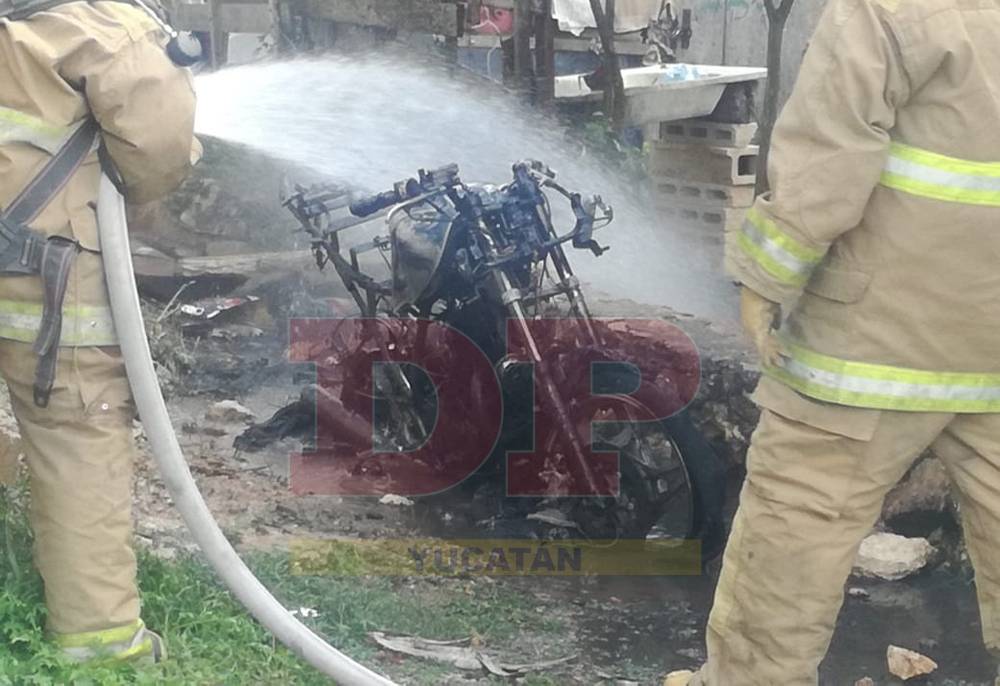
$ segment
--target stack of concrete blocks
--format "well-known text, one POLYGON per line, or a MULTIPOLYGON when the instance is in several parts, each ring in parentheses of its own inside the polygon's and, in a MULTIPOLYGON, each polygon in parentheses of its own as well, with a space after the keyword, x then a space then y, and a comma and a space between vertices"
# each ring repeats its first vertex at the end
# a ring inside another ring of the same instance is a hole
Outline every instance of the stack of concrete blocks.
POLYGON ((758 146, 751 144, 757 131, 757 123, 722 123, 699 118, 661 123, 654 135, 658 140, 653 141, 649 165, 654 200, 661 217, 672 223, 696 227, 712 232, 716 240, 732 241, 753 204, 758 160, 758 146))

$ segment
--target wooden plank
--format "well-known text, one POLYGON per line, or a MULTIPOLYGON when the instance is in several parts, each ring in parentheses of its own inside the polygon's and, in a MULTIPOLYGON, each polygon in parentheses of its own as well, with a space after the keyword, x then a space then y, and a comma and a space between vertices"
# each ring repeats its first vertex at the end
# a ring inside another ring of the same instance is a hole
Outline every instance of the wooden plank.
MULTIPOLYGON (((225 33, 269 33, 272 29, 272 17, 269 5, 265 3, 221 3, 218 9, 219 30, 225 33)), ((180 30, 211 32, 212 28, 212 6, 208 4, 196 4, 182 3, 177 6, 174 19, 174 27, 180 30)))
MULTIPOLYGON (((615 43, 615 50, 618 55, 628 55, 639 56, 643 55, 648 51, 648 47, 642 43, 638 34, 616 34, 615 43)), ((555 40, 555 50, 560 51, 568 51, 587 52, 591 50, 592 38, 585 32, 582 37, 571 37, 566 34, 557 34, 555 40)))
POLYGON ((207 4, 201 4, 181 3, 177 5, 172 18, 174 27, 179 30, 197 31, 206 32, 211 31, 211 7, 207 4))
POLYGON ((271 32, 273 28, 272 12, 270 6, 264 3, 225 3, 220 8, 220 16, 221 30, 230 33, 256 33, 265 34, 271 32))
POLYGON ((482 0, 468 0, 466 11, 466 25, 471 27, 479 24, 482 17, 482 13, 483 5, 482 0))
POLYGON ((176 260, 175 273, 181 276, 190 276, 232 274, 240 274, 250 276, 265 272, 300 270, 315 261, 311 250, 299 250, 299 251, 207 257, 195 257, 176 260))
POLYGON ((342 23, 390 28, 418 33, 428 33, 455 37, 460 34, 458 4, 436 0, 304 0, 304 13, 308 17, 342 23))
MULTIPOLYGON (((561 37, 557 34, 554 41, 555 50, 561 52, 590 52, 592 44, 590 38, 561 37)), ((458 46, 463 47, 468 47, 490 49, 499 47, 500 39, 494 34, 468 34, 458 39, 458 46)), ((620 55, 630 55, 639 56, 644 55, 648 48, 638 40, 623 39, 621 33, 616 41, 616 51, 620 55)), ((534 40, 531 41, 532 49, 534 46, 534 40)))
POLYGON ((524 97, 530 97, 533 91, 534 79, 534 73, 532 51, 533 25, 531 8, 532 0, 518 0, 514 16, 513 50, 514 54, 514 88, 524 97))
POLYGON ((221 0, 209 0, 209 4, 211 15, 211 57, 210 64, 213 68, 217 68, 225 63, 227 48, 227 37, 221 26, 221 0))
POLYGON ((542 11, 535 15, 535 51, 536 73, 536 91, 537 103, 544 108, 551 108, 554 104, 555 52, 555 34, 557 26, 556 22, 552 17, 552 0, 542 0, 542 11))

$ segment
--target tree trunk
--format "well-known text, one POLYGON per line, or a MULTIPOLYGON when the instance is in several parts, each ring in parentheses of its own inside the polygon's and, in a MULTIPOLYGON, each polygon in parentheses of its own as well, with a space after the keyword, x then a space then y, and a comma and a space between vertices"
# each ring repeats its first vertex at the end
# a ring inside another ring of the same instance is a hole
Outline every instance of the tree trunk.
POLYGON ((768 36, 767 59, 768 76, 766 84, 760 127, 761 132, 760 143, 760 155, 757 173, 756 190, 758 194, 766 192, 769 188, 767 167, 773 130, 778 115, 781 81, 782 50, 785 26, 794 0, 784 0, 776 6, 776 0, 765 0, 765 6, 768 19, 768 36))
POLYGON ((536 80, 535 87, 537 104, 548 111, 554 108, 555 52, 554 45, 556 25, 552 15, 552 0, 542 0, 540 13, 535 16, 535 72, 536 80))
POLYGON ((515 4, 513 44, 514 50, 514 86, 521 96, 529 100, 533 99, 535 78, 531 42, 534 26, 531 0, 517 0, 515 4))
POLYGON ((620 132, 624 128, 626 107, 624 84, 614 42, 615 0, 606 0, 606 10, 601 4, 601 0, 590 0, 591 7, 597 26, 603 50, 603 64, 606 81, 604 91, 604 110, 612 128, 616 132, 620 132))

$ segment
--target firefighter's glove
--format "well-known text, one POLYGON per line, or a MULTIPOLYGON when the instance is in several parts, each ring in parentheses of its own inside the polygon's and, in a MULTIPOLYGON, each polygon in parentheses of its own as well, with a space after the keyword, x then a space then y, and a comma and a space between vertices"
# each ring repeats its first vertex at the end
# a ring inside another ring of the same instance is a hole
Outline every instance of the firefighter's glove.
POLYGON ((774 334, 781 321, 781 307, 778 303, 768 300, 754 291, 744 286, 741 290, 741 319, 744 330, 756 349, 762 364, 766 367, 774 367, 780 365, 783 355, 782 347, 774 334))

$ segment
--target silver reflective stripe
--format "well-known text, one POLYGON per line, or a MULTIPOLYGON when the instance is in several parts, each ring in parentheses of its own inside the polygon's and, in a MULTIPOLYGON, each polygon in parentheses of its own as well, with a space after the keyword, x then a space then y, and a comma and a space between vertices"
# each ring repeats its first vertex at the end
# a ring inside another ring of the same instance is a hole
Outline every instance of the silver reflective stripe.
MULTIPOLYGON (((60 346, 67 347, 112 346, 118 343, 110 308, 104 307, 82 307, 77 313, 68 308, 64 309, 60 346)), ((0 338, 28 342, 34 342, 42 322, 41 306, 30 305, 19 303, 0 303, 0 338)))
POLYGON ((893 142, 880 181, 882 186, 916 196, 939 201, 1000 208, 1000 163, 978 161, 956 158, 907 145, 899 142, 893 142))
POLYGON ((1000 373, 937 371, 842 359, 811 350, 782 336, 783 358, 779 366, 766 368, 765 372, 807 396, 842 405, 901 411, 963 412, 1000 412, 1000 373))
POLYGON ((53 155, 57 152, 83 123, 83 121, 70 126, 63 126, 52 124, 38 118, 10 108, 0 107, 0 144, 17 143, 23 143, 32 145, 53 155))
POLYGON ((866 396, 873 396, 911 400, 922 399, 934 401, 1000 401, 1000 386, 939 385, 909 382, 901 380, 876 379, 845 375, 815 368, 792 357, 785 359, 782 368, 790 374, 810 384, 814 384, 833 391, 844 392, 866 396))
POLYGON ((797 274, 808 274, 815 264, 802 260, 784 249, 777 243, 769 238, 754 223, 748 222, 743 225, 743 232, 750 242, 766 254, 772 260, 791 272, 797 274))
POLYGON ((993 191, 1000 192, 1000 177, 964 173, 930 166, 894 155, 890 155, 885 167, 886 172, 925 183, 946 188, 979 191, 993 191))

